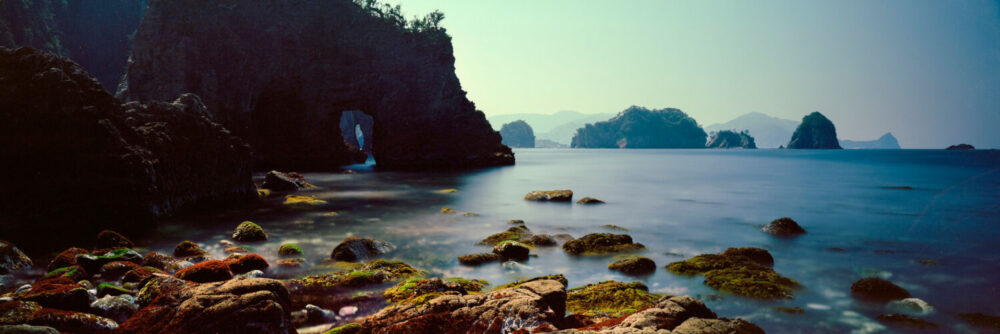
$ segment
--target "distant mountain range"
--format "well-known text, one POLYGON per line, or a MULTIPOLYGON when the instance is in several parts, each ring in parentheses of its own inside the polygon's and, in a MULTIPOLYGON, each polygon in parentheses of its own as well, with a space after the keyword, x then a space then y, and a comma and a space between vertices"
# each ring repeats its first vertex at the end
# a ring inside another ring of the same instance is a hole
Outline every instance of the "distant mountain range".
POLYGON ((498 131, 505 124, 518 120, 523 120, 529 124, 534 132, 536 140, 547 140, 568 146, 577 130, 586 124, 601 121, 606 121, 616 114, 610 113, 586 114, 574 111, 561 111, 553 114, 547 114, 525 113, 501 115, 488 117, 488 120, 494 129, 498 131))
POLYGON ((748 130, 750 135, 755 139, 757 147, 764 148, 777 148, 780 146, 787 145, 793 133, 800 122, 799 121, 777 118, 758 112, 752 112, 740 116, 732 120, 727 122, 710 125, 704 128, 708 132, 715 132, 725 130, 733 130, 738 131, 748 130))
POLYGON ((862 141, 840 140, 840 145, 845 149, 899 149, 901 148, 896 138, 890 133, 886 133, 878 139, 870 141, 862 141))

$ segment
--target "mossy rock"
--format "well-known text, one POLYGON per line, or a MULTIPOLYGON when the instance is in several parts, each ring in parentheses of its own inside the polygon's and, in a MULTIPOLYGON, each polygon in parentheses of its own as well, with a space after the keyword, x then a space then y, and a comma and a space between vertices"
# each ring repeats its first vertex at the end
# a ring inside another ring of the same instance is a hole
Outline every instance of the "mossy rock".
POLYGON ((350 323, 331 329, 322 334, 354 334, 360 332, 362 328, 362 325, 355 323, 350 323))
POLYGON ((452 188, 448 188, 450 189, 444 189, 436 191, 438 193, 447 194, 458 193, 459 191, 459 190, 452 188))
POLYGON ((302 248, 295 244, 291 243, 285 243, 280 246, 278 250, 278 256, 289 257, 301 255, 304 253, 302 248))
POLYGON ((459 256, 458 260, 460 264, 471 266, 476 266, 481 265, 486 263, 502 261, 503 257, 501 255, 493 253, 480 253, 478 254, 470 254, 459 256))
POLYGON ((181 258, 191 257, 196 256, 202 256, 207 254, 199 245, 191 241, 183 241, 176 245, 173 253, 174 257, 181 258))
POLYGON ((100 298, 109 295, 115 296, 122 295, 132 295, 135 293, 129 290, 112 284, 106 283, 100 283, 97 288, 97 297, 100 298))
POLYGON ((232 235, 232 239, 241 242, 253 242, 266 241, 269 237, 259 225, 249 221, 244 221, 237 227, 232 235))
POLYGON ((328 202, 317 198, 312 196, 292 195, 286 195, 285 200, 282 204, 289 207, 299 209, 308 209, 325 206, 328 202))
POLYGON ((530 237, 527 241, 527 243, 534 246, 545 247, 550 247, 557 246, 558 242, 550 235, 546 234, 539 235, 534 235, 530 237))
POLYGON ((442 207, 440 211, 440 213, 445 214, 456 214, 459 213, 455 210, 451 208, 447 207, 442 207))
POLYGON ((63 267, 52 271, 43 276, 40 280, 44 280, 51 279, 59 277, 63 277, 68 278, 74 281, 77 281, 85 279, 89 276, 83 268, 78 265, 63 267))
POLYGON ((756 251, 729 251, 721 254, 705 254, 696 256, 684 261, 671 263, 665 268, 676 274, 689 275, 702 274, 706 277, 704 283, 710 287, 742 296, 763 299, 773 299, 792 298, 791 292, 800 286, 797 282, 789 278, 782 276, 769 267, 742 254, 761 254, 756 251))
POLYGON ((504 258, 504 260, 525 261, 527 260, 530 254, 530 246, 523 243, 511 240, 506 240, 493 247, 493 253, 497 254, 504 258))
POLYGON ((744 256, 762 265, 769 266, 773 266, 774 262, 773 256, 766 250, 760 248, 748 247, 744 247, 742 248, 730 248, 720 254, 723 256, 744 256))
POLYGON ((410 278, 385 291, 383 295, 387 300, 394 303, 415 304, 419 305, 433 299, 446 293, 461 294, 461 295, 481 292, 488 283, 484 280, 459 278, 449 278, 445 279, 435 278, 426 279, 420 278, 410 278))
POLYGON ((494 246, 504 241, 508 241, 508 240, 520 242, 527 242, 532 236, 529 231, 528 228, 522 225, 511 226, 507 231, 494 234, 489 236, 478 243, 480 245, 494 246))
POLYGON ((656 270, 656 265, 654 261, 646 257, 628 257, 609 264, 608 269, 618 271, 630 275, 644 275, 652 273, 656 270))
POLYGON ((346 288, 354 288, 407 278, 426 274, 425 271, 418 270, 400 261, 377 259, 369 262, 359 267, 329 274, 307 276, 302 278, 289 281, 289 286, 295 289, 318 292, 346 288))
POLYGON ((762 228, 762 231, 769 234, 782 237, 791 237, 807 233, 796 221, 788 217, 782 217, 769 223, 762 228))
POLYGON ((645 246, 639 243, 634 243, 631 237, 625 234, 597 233, 593 233, 580 238, 568 241, 562 247, 566 252, 572 255, 599 255, 623 252, 631 252, 645 249, 645 246))
POLYGON ((567 311, 574 313, 592 316, 598 315, 602 316, 617 317, 624 315, 654 304, 663 296, 658 294, 649 293, 647 286, 639 282, 627 283, 612 281, 606 281, 599 283, 586 285, 568 290, 567 295, 567 311))
POLYGON ((529 282, 544 280, 554 280, 559 282, 565 286, 568 285, 568 281, 563 274, 552 275, 540 276, 518 281, 511 282, 498 287, 494 290, 499 290, 516 287, 529 282))

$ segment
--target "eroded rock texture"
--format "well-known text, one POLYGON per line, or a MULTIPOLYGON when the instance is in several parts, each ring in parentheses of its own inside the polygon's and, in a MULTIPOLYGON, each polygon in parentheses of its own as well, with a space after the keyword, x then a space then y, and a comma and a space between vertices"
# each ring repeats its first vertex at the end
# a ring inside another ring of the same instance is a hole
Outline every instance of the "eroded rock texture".
POLYGON ((14 190, 0 194, 0 207, 5 213, 3 220, 11 219, 19 223, 0 224, 0 232, 9 232, 18 228, 30 229, 37 232, 41 226, 58 226, 62 231, 116 226, 125 231, 142 226, 139 222, 200 205, 253 198, 255 190, 251 181, 249 146, 214 121, 197 96, 184 94, 172 102, 129 103, 122 105, 78 65, 68 59, 28 48, 13 50, 0 48, 0 115, 4 120, 0 125, 0 159, 11 163, 0 164, 0 188, 14 190))
POLYGON ((462 90, 454 69, 454 59, 450 38, 442 29, 406 29, 396 22, 378 17, 349 0, 258 1, 240 2, 229 0, 151 0, 135 40, 131 62, 120 98, 140 101, 166 99, 187 91, 199 95, 221 123, 253 145, 259 169, 302 170, 326 170, 351 162, 352 152, 345 144, 338 125, 342 111, 360 110, 374 117, 373 152, 380 168, 399 169, 441 169, 513 164, 513 154, 462 90))

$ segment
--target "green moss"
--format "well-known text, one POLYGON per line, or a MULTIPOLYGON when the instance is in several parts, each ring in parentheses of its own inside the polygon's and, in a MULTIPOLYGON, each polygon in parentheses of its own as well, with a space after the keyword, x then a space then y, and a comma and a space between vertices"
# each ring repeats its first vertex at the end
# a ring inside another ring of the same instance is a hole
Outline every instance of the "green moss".
POLYGON ((496 245, 505 241, 510 241, 527 242, 527 239, 531 237, 531 234, 527 232, 527 228, 525 228, 521 225, 511 227, 511 228, 504 232, 493 234, 482 240, 477 244, 484 245, 496 245))
POLYGON ((328 274, 308 276, 303 278, 290 281, 289 284, 298 288, 308 290, 324 290, 342 288, 352 288, 369 285, 426 274, 426 272, 418 270, 400 261, 393 261, 378 259, 361 266, 348 266, 348 270, 328 274))
POLYGON ((287 244, 283 244, 279 247, 278 254, 280 256, 295 256, 300 255, 304 253, 301 247, 295 244, 289 243, 285 243, 287 244))
POLYGON ((102 297, 106 295, 119 295, 128 294, 130 295, 134 293, 129 290, 112 284, 106 283, 100 283, 97 288, 97 296, 102 297))
POLYGON ((568 281, 563 274, 558 274, 556 275, 550 275, 535 277, 527 279, 516 281, 499 286, 494 290, 499 290, 509 288, 516 287, 528 282, 543 280, 554 280, 558 281, 564 285, 564 286, 568 285, 568 281))
POLYGON ((612 281, 603 282, 570 289, 567 296, 567 311, 580 314, 619 317, 639 309, 652 305, 662 297, 662 295, 648 293, 648 287, 639 282, 627 283, 612 281))
POLYGON ((480 292, 490 283, 484 280, 478 279, 468 279, 457 277, 444 279, 448 282, 454 282, 459 284, 468 292, 480 292))
POLYGON ((324 334, 352 334, 357 332, 361 330, 362 326, 357 323, 349 323, 342 326, 337 327, 323 333, 324 334))
POLYGON ((56 269, 50 272, 43 276, 40 280, 53 279, 51 278, 64 277, 69 278, 75 280, 81 276, 83 276, 80 266, 69 266, 56 269))
POLYGON ((482 291, 485 286, 490 284, 484 280, 472 279, 468 279, 456 277, 441 280, 436 278, 427 279, 417 278, 410 278, 397 284, 393 287, 386 290, 383 295, 387 300, 394 303, 417 304, 422 304, 441 295, 446 291, 455 291, 461 293, 477 293, 482 291), (452 283, 459 285, 456 289, 452 283))
POLYGON ((769 267, 754 261, 749 257, 737 255, 703 254, 690 259, 669 264, 666 268, 675 274, 688 275, 702 274, 706 277, 704 283, 708 286, 742 296, 763 299, 771 299, 792 298, 791 292, 800 286, 797 282, 789 278, 782 276, 769 267))

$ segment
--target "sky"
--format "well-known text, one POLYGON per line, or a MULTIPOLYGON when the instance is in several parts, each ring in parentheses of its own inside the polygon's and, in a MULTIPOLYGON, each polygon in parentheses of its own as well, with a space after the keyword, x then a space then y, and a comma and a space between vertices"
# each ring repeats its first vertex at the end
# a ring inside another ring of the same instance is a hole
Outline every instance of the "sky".
POLYGON ((470 98, 487 116, 516 113, 552 113, 569 109, 585 113, 618 112, 634 104, 654 108, 681 108, 703 125, 724 122, 751 111, 796 120, 813 111, 820 111, 835 123, 841 139, 871 140, 891 131, 905 148, 938 148, 965 141, 978 147, 1000 147, 1000 0, 857 0, 811 1, 789 0, 736 1, 697 0, 685 1, 649 0, 608 1, 536 0, 475 1, 459 0, 388 0, 400 4, 408 18, 438 9, 446 15, 442 24, 453 38, 457 74, 470 98))

